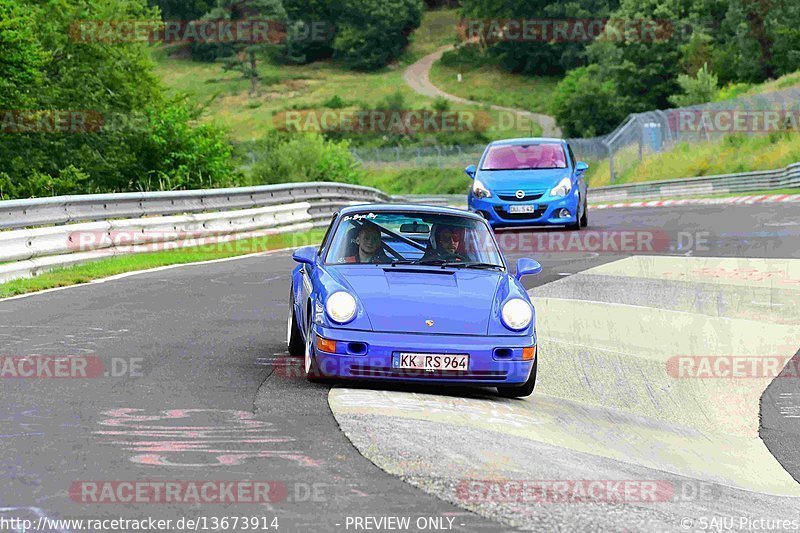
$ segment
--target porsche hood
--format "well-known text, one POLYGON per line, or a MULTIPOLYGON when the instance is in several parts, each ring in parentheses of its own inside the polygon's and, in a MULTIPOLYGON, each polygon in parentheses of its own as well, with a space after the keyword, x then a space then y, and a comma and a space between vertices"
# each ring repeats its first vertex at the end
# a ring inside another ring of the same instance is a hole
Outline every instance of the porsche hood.
POLYGON ((484 335, 488 333, 491 316, 497 313, 495 301, 498 287, 507 274, 502 272, 470 269, 407 268, 399 267, 371 267, 354 269, 351 276, 342 271, 334 274, 342 284, 350 288, 363 306, 374 330, 385 332, 474 335, 484 335))

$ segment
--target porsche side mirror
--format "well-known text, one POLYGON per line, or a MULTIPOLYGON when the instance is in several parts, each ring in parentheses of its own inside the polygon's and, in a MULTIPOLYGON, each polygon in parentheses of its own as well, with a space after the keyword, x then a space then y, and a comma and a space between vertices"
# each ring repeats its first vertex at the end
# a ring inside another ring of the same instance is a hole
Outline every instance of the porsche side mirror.
POLYGON ((299 263, 312 265, 315 263, 317 248, 313 246, 307 246, 298 249, 293 252, 292 256, 293 260, 299 263))
POLYGON ((530 275, 536 275, 542 272, 542 266, 538 261, 528 258, 520 258, 516 264, 516 271, 515 278, 519 281, 523 276, 530 275))
POLYGON ((472 179, 474 179, 476 174, 476 169, 475 165, 470 165, 465 168, 465 173, 472 179))
POLYGON ((586 163, 580 161, 576 163, 576 171, 579 172, 584 172, 589 169, 589 165, 586 163))

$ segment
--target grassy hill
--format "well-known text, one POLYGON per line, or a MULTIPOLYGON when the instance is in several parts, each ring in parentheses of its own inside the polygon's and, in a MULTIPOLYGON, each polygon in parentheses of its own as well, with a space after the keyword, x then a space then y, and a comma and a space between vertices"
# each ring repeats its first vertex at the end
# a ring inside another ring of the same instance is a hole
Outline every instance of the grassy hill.
MULTIPOLYGON (((248 141, 260 138, 274 127, 273 117, 288 110, 321 110, 334 106, 345 111, 374 108, 396 93, 402 95, 405 109, 433 109, 434 101, 411 90, 402 79, 405 67, 425 55, 455 40, 455 10, 427 11, 419 29, 413 34, 409 48, 398 62, 377 72, 367 73, 345 70, 333 62, 320 62, 307 65, 277 65, 262 61, 258 69, 263 80, 259 96, 248 95, 249 82, 236 72, 224 72, 220 63, 205 63, 168 55, 166 49, 155 49, 153 53, 157 63, 157 73, 169 88, 189 95, 196 102, 205 105, 204 120, 213 120, 229 128, 235 141, 248 141)), ((484 106, 451 106, 451 110, 462 109, 489 113, 488 137, 528 135, 531 131, 516 128, 500 129, 497 112, 491 111, 484 106)))
MULTIPOLYGON (((750 136, 740 135, 727 137, 717 142, 701 143, 680 143, 671 150, 645 157, 642 161, 625 169, 616 176, 615 184, 651 181, 762 170, 778 169, 800 161, 800 141, 796 132, 750 136)), ((603 160, 590 169, 589 180, 590 186, 596 187, 611 184, 608 163, 603 160)))
MULTIPOLYGON (((352 72, 331 61, 305 65, 278 65, 262 62, 259 68, 263 81, 259 96, 248 96, 249 82, 236 73, 223 71, 220 63, 204 63, 171 56, 163 49, 153 49, 159 75, 170 90, 189 94, 192 100, 205 106, 202 120, 217 122, 227 127, 236 143, 257 140, 275 128, 275 117, 289 110, 321 110, 333 107, 349 110, 372 108, 400 94, 406 109, 433 109, 437 103, 412 91, 403 80, 403 69, 423 56, 456 41, 457 10, 438 10, 426 12, 421 27, 411 36, 411 44, 398 62, 375 73, 352 72)), ((681 144, 671 151, 647 157, 642 161, 630 165, 616 177, 615 183, 623 183, 775 168, 800 160, 800 144, 795 136, 771 136, 729 139, 709 144, 681 144)), ((447 65, 437 61, 431 72, 431 81, 445 91, 472 100, 546 113, 558 79, 515 75, 491 65, 447 65)), ((371 166, 364 172, 364 183, 394 193, 462 193, 469 184, 461 169, 472 160, 446 168, 431 168, 413 164, 371 166)), ((719 89, 717 101, 800 86, 800 71, 763 84, 737 84, 719 89)), ((591 163, 589 178, 593 187, 611 183, 607 160, 591 163)), ((493 125, 485 132, 488 139, 535 135, 540 132, 513 128, 505 130, 493 125)), ((488 113, 492 124, 498 124, 498 114, 483 106, 457 106, 464 109, 488 113)))

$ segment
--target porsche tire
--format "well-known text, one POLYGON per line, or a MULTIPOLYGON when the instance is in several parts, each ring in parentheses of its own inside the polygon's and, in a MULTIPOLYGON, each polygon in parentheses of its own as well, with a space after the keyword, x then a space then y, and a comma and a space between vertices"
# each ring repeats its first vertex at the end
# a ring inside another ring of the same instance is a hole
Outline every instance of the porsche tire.
POLYGON ((305 345, 299 328, 298 329, 291 292, 290 294, 289 312, 287 328, 287 346, 289 355, 297 357, 303 356, 304 354, 305 345))
POLYGON ((312 324, 310 322, 307 330, 303 353, 304 353, 304 371, 306 379, 310 382, 315 383, 319 383, 327 381, 319 369, 315 358, 313 354, 314 349, 313 342, 312 324))
POLYGON ((538 358, 538 349, 529 378, 525 383, 517 386, 501 387, 497 387, 498 395, 505 398, 520 398, 529 396, 534 391, 537 376, 538 358))

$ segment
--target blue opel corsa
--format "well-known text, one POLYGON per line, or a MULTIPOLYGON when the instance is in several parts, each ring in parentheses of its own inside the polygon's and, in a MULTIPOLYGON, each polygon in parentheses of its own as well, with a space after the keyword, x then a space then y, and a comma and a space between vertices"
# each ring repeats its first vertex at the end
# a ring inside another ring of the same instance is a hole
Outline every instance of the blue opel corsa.
POLYGON ((479 385, 496 387, 502 396, 515 397, 527 396, 534 390, 538 361, 534 308, 519 278, 542 271, 539 263, 531 259, 518 259, 515 276, 509 273, 508 266, 486 221, 480 215, 446 207, 390 205, 353 205, 336 213, 319 248, 308 246, 295 251, 292 258, 300 264, 292 271, 287 342, 290 354, 304 357, 306 375, 311 381, 329 378, 479 385))
POLYGON ((491 142, 485 150, 477 168, 472 164, 464 170, 473 181, 468 196, 468 209, 483 216, 493 228, 516 226, 565 226, 573 231, 588 226, 587 186, 584 174, 589 166, 585 163, 576 161, 569 144, 562 139, 544 138, 524 138, 491 142))

